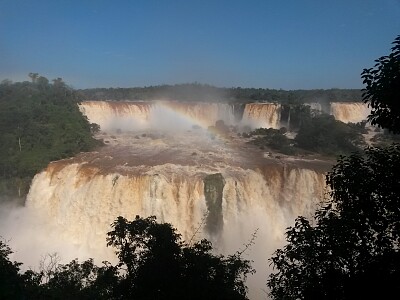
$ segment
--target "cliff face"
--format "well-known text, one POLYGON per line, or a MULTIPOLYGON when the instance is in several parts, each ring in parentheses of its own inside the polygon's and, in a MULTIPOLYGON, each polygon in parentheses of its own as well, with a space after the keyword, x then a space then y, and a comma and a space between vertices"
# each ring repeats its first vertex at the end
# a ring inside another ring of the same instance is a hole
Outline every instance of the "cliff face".
POLYGON ((156 215, 159 221, 169 222, 176 226, 185 239, 191 239, 205 216, 205 224, 199 233, 200 237, 207 237, 217 242, 217 246, 226 249, 231 249, 230 245, 239 240, 243 242, 247 240, 251 231, 264 226, 270 232, 269 236, 261 237, 260 244, 282 242, 284 229, 292 223, 294 218, 299 215, 310 215, 323 197, 325 188, 324 174, 315 170, 275 165, 265 166, 264 170, 253 170, 229 166, 221 167, 218 173, 206 166, 201 168, 170 164, 151 167, 141 170, 140 174, 132 169, 124 174, 111 170, 110 174, 87 163, 75 163, 55 162, 34 178, 27 200, 27 207, 32 210, 41 211, 52 224, 53 230, 57 229, 61 237, 77 245, 84 245, 95 254, 97 250, 105 248, 105 235, 112 221, 119 215, 132 219, 136 215, 147 216, 156 215), (231 234, 236 233, 233 241, 231 234))
MULTIPOLYGON (((169 222, 177 228, 186 241, 207 238, 212 241, 217 253, 232 254, 248 242, 254 232, 258 229, 255 244, 249 251, 246 258, 252 259, 257 272, 248 282, 252 298, 259 299, 260 287, 264 287, 269 270, 267 260, 277 248, 283 246, 285 229, 293 224, 294 218, 299 215, 310 216, 324 197, 325 189, 324 172, 316 168, 300 167, 288 162, 268 162, 255 167, 247 168, 243 166, 209 162, 203 165, 186 165, 169 163, 151 166, 137 165, 110 165, 111 159, 86 156, 79 159, 55 162, 34 178, 26 204, 26 212, 32 212, 40 216, 43 229, 52 236, 51 245, 46 246, 45 251, 58 251, 63 258, 68 258, 64 252, 75 257, 94 257, 97 261, 106 260, 115 261, 113 250, 105 246, 106 233, 117 216, 123 216, 132 220, 137 214, 144 217, 155 215, 160 222, 169 222), (61 245, 61 241, 69 246, 53 249, 53 245, 61 245)), ((43 246, 36 233, 30 237, 25 237, 32 249, 43 246)))
POLYGON ((222 210, 223 194, 224 187, 226 183, 221 173, 206 175, 203 180, 204 184, 204 196, 207 207, 207 220, 205 230, 206 228, 207 233, 211 235, 220 233, 223 229, 223 214, 222 210))

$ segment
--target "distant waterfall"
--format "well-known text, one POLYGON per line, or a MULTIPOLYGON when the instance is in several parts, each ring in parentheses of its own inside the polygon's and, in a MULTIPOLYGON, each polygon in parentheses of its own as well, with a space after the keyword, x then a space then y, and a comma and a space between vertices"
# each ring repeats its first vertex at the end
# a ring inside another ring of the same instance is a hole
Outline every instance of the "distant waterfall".
POLYGON ((262 127, 267 128, 272 128, 276 129, 280 128, 280 111, 281 105, 273 103, 250 103, 246 104, 243 116, 242 123, 250 126, 254 128, 262 127))
MULTIPOLYGON (((109 131, 120 129, 133 130, 154 127, 168 127, 172 119, 175 123, 180 120, 181 128, 190 129, 192 125, 199 125, 205 128, 215 125, 216 121, 223 120, 225 124, 230 125, 240 124, 249 126, 252 128, 257 128, 261 127, 279 129, 282 125, 290 128, 291 109, 289 105, 284 105, 272 103, 258 103, 238 104, 198 102, 158 101, 141 102, 121 101, 84 101, 79 106, 82 113, 86 115, 90 122, 99 124, 102 130, 109 131)), ((346 123, 350 122, 354 123, 366 120, 371 110, 366 104, 357 102, 332 102, 330 105, 330 112, 336 119, 346 123)), ((304 103, 314 110, 322 112, 322 105, 319 103, 304 103)))
POLYGON ((331 102, 331 113, 336 119, 345 123, 357 123, 366 120, 371 111, 367 104, 363 103, 357 103, 337 102, 331 102))
POLYGON ((150 119, 151 113, 153 106, 152 102, 140 102, 94 101, 85 101, 79 104, 79 107, 82 113, 88 118, 89 122, 100 125, 101 129, 106 131, 124 128, 141 128, 146 127, 150 119))
POLYGON ((236 118, 233 105, 222 103, 196 103, 172 101, 134 102, 127 101, 123 102, 103 101, 85 101, 80 104, 80 109, 87 117, 91 123, 95 123, 100 125, 101 129, 107 131, 119 129, 132 130, 153 127, 162 128, 170 123, 179 121, 182 126, 188 129, 193 125, 199 125, 204 127, 213 126, 218 120, 222 120, 228 125, 236 124, 236 118))

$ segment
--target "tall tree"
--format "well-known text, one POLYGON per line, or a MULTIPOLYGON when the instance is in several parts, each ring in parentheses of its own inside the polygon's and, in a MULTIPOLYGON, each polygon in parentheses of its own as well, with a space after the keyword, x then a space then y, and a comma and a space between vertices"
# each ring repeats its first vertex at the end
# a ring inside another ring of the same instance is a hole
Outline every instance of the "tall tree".
POLYGON ((38 79, 39 75, 38 73, 31 73, 33 72, 29 73, 28 75, 31 79, 32 83, 36 83, 37 79, 38 79))
POLYGON ((141 218, 137 216, 134 221, 128 221, 120 216, 112 225, 113 230, 108 233, 108 245, 115 247, 120 261, 119 266, 126 270, 126 276, 122 277, 118 292, 125 297, 137 299, 224 299, 228 300, 241 299, 247 299, 247 289, 245 285, 245 280, 248 274, 253 272, 249 261, 242 259, 239 253, 226 257, 212 254, 212 247, 210 241, 202 240, 191 245, 182 242, 181 237, 171 225, 167 223, 158 224, 155 217, 141 218))
POLYGON ((382 295, 400 294, 400 268, 400 197, 397 190, 400 185, 400 145, 393 145, 387 149, 371 148, 366 151, 365 156, 357 154, 342 158, 327 176, 331 199, 315 215, 314 226, 304 217, 297 218, 294 227, 289 228, 286 233, 287 245, 282 249, 277 250, 271 260, 278 272, 270 276, 268 283, 273 299, 359 299, 367 297, 371 292, 367 287, 376 287, 382 295))
POLYGON ((380 127, 389 129, 392 133, 400 133, 400 106, 398 102, 400 101, 400 36, 399 34, 392 44, 394 44, 389 55, 378 58, 373 68, 364 69, 361 75, 363 79, 363 83, 366 84, 363 95, 363 100, 371 106, 372 110, 369 120, 370 120, 372 125, 379 125, 380 127))
POLYGON ((19 274, 20 263, 12 262, 8 259, 8 255, 12 253, 10 248, 0 241, 0 299, 102 299, 106 300, 119 299, 135 299, 139 300, 158 299, 184 300, 188 299, 197 300, 209 299, 230 300, 247 300, 247 289, 245 282, 248 274, 254 272, 248 260, 243 260, 241 256, 246 249, 229 256, 217 255, 212 253, 213 248, 210 242, 204 239, 193 243, 185 243, 172 225, 167 223, 157 223, 155 217, 141 218, 137 216, 133 221, 120 217, 112 224, 112 229, 107 236, 107 245, 115 248, 119 263, 115 266, 108 262, 103 262, 103 266, 99 267, 94 264, 92 259, 79 263, 76 259, 65 265, 56 265, 52 263, 37 273, 30 270, 23 274, 19 274))
MULTIPOLYGON (((400 179, 400 144, 394 144, 386 148, 367 148, 364 154, 356 153, 349 156, 340 158, 337 164, 327 176, 327 182, 330 192, 326 203, 315 213, 313 223, 303 217, 297 217, 294 227, 289 227, 286 233, 287 245, 276 251, 270 260, 277 272, 270 275, 267 285, 270 289, 270 296, 274 299, 368 299, 375 293, 379 299, 389 299, 400 294, 400 179)), ((371 122, 394 132, 400 132, 400 111, 394 102, 399 99, 399 52, 400 38, 398 37, 390 55, 377 60, 376 69, 363 70, 363 78, 367 86, 364 98, 373 108, 370 118, 371 122)))
POLYGON ((0 239, 0 299, 20 299, 23 294, 23 280, 19 272, 21 263, 13 262, 9 259, 9 255, 13 253, 7 244, 0 239))

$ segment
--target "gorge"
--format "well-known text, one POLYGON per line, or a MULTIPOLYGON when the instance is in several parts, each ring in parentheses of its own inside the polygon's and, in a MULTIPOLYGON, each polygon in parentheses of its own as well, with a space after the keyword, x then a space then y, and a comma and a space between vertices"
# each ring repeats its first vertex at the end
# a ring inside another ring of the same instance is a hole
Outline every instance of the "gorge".
MULTIPOLYGON (((238 105, 219 103, 186 103, 171 101, 136 102, 126 101, 85 101, 80 104, 80 109, 90 122, 101 126, 95 137, 104 141, 105 145, 94 152, 82 153, 72 158, 53 162, 44 170, 34 177, 27 199, 25 208, 6 217, 23 219, 27 226, 24 235, 18 234, 18 228, 10 229, 14 238, 10 243, 16 249, 15 258, 31 256, 30 264, 35 264, 43 249, 59 252, 63 259, 93 257, 99 261, 116 259, 110 248, 106 248, 105 235, 111 222, 119 215, 132 219, 136 214, 144 217, 155 215, 160 222, 169 222, 177 228, 185 240, 207 238, 212 241, 217 251, 227 254, 237 251, 256 233, 255 243, 245 254, 252 260, 257 273, 249 278, 250 299, 259 299, 265 296, 264 288, 269 268, 267 260, 275 250, 283 244, 285 228, 292 225, 297 215, 310 216, 326 196, 325 175, 335 161, 316 157, 294 157, 267 152, 245 142, 235 134, 219 135, 206 130, 220 119, 228 126, 237 126, 278 128, 289 123, 290 119, 281 119, 282 105, 273 103, 251 103, 238 105)), ((359 103, 332 103, 329 112, 337 119, 346 122, 358 122, 366 119, 368 108, 359 103)), ((317 104, 309 104, 312 108, 322 110, 317 104)))

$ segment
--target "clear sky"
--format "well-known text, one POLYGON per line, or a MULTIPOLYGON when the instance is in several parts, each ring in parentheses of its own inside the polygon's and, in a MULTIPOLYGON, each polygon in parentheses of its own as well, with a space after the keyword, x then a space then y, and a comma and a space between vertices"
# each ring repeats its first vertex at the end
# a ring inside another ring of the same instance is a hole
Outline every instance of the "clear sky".
POLYGON ((28 72, 36 72, 50 79, 61 77, 74 88, 105 87, 128 87, 197 82, 210 84, 221 87, 248 87, 285 89, 342 88, 362 88, 360 74, 363 68, 372 67, 375 59, 390 52, 391 43, 400 32, 400 0, 274 0, 245 0, 241 1, 209 0, 106 0, 0 0, 0 80, 7 78, 17 81, 28 80, 28 72))

